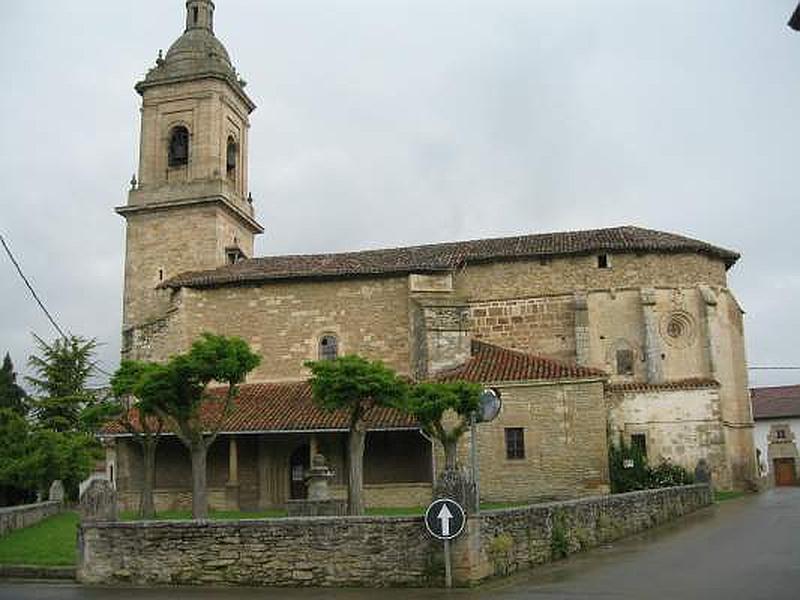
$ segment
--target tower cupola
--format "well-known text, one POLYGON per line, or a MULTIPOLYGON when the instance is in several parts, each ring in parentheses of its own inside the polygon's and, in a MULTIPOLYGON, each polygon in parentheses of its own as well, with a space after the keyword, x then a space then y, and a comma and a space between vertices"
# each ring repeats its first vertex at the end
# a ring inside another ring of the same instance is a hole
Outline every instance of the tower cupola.
POLYGON ((186 26, 186 31, 193 29, 203 29, 207 30, 213 34, 213 16, 215 5, 211 0, 188 0, 186 4, 187 9, 186 26))

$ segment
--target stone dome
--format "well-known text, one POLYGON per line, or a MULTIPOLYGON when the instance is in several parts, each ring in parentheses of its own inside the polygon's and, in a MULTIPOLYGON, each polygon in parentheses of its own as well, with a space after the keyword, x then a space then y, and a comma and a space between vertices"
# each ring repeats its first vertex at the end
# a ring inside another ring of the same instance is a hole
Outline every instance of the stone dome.
POLYGON ((172 44, 165 57, 163 68, 172 71, 181 73, 215 71, 223 70, 234 73, 229 55, 223 44, 216 38, 212 32, 206 29, 195 28, 187 31, 172 44))

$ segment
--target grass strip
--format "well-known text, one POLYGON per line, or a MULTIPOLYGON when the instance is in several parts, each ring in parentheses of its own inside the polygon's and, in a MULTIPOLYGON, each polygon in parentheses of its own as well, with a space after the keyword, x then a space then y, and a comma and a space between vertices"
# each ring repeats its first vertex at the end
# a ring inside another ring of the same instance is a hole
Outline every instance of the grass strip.
POLYGON ((0 565, 65 566, 76 565, 76 529, 78 522, 78 515, 74 512, 64 512, 48 518, 32 526, 14 531, 0 538, 0 565))

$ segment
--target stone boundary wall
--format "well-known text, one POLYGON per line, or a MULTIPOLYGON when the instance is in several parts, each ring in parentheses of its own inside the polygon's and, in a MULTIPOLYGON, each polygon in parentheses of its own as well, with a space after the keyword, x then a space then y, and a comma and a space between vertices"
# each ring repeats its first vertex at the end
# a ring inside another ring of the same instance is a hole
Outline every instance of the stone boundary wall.
POLYGON ((668 522, 712 503, 711 488, 706 483, 687 486, 638 491, 629 493, 542 504, 518 508, 482 512, 479 519, 469 519, 467 533, 457 547, 460 552, 454 569, 463 583, 474 583, 493 576, 507 575, 516 571, 552 561, 668 522))
MULTIPOLYGON (((79 531, 78 581, 95 584, 133 584, 362 587, 415 586, 441 586, 443 578, 442 543, 432 539, 425 531, 422 517, 317 517, 242 521, 120 522, 81 524, 79 531)), ((454 578, 459 585, 471 585, 493 576, 499 576, 542 563, 667 522, 711 503, 711 491, 708 485, 694 485, 483 512, 469 519, 465 533, 453 544, 454 578)))
POLYGON ((10 507, 0 508, 0 537, 12 531, 33 525, 48 517, 61 512, 64 504, 60 501, 48 501, 39 503, 10 507))

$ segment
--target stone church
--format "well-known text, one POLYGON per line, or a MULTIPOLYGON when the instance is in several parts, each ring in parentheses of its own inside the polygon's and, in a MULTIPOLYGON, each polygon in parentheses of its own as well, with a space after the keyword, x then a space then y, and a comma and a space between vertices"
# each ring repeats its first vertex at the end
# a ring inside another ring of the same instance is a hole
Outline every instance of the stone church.
MULTIPOLYGON (((135 88, 142 97, 140 163, 126 205, 115 209, 127 221, 122 358, 160 361, 186 349, 204 330, 243 337, 264 360, 242 388, 233 413, 208 457, 211 508, 258 509, 284 506, 288 499, 304 497, 303 475, 312 454, 323 453, 336 472, 334 493, 344 494, 346 422, 342 415, 322 413, 312 402, 304 361, 354 353, 379 360, 413 379, 470 380, 498 391, 503 401, 498 419, 480 426, 477 437, 482 496, 485 501, 512 502, 591 495, 608 491, 607 443, 621 435, 644 450, 652 463, 667 459, 692 469, 702 457, 711 465, 715 483, 722 488, 742 487, 754 479, 754 450, 740 307, 727 284, 726 273, 739 259, 735 252, 682 236, 632 226, 330 254, 254 257, 254 238, 263 232, 248 186, 249 119, 255 108, 214 30, 215 4, 210 0, 188 0, 185 31, 135 88)), ((421 506, 429 501, 440 453, 407 416, 388 410, 371 412, 365 464, 366 500, 370 506, 421 506)), ((156 506, 161 509, 189 504, 190 458, 176 438, 167 435, 157 456, 156 506)), ((135 506, 141 478, 141 460, 138 446, 121 430, 111 427, 107 432, 107 468, 125 506, 135 506)))

